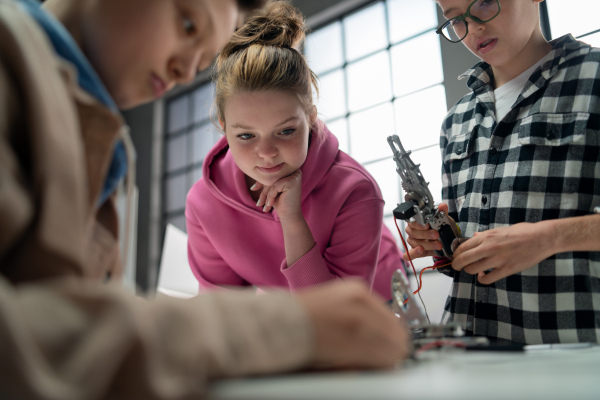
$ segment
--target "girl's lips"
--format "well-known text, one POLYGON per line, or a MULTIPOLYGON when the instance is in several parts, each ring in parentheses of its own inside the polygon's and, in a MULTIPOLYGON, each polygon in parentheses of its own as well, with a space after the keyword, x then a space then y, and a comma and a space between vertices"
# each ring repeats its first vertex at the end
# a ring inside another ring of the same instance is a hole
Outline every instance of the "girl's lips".
POLYGON ((489 52, 494 49, 494 48, 497 43, 497 39, 490 39, 492 40, 488 40, 484 41, 478 45, 478 52, 481 54, 485 54, 489 52), (488 43, 484 46, 482 46, 486 43, 488 43))
POLYGON ((151 83, 154 93, 155 97, 158 98, 162 96, 166 91, 166 86, 164 82, 156 75, 155 74, 151 74, 151 83))
POLYGON ((257 169, 258 169, 262 172, 267 173, 275 173, 281 170, 282 169, 284 164, 282 163, 272 167, 262 167, 258 166, 257 169))

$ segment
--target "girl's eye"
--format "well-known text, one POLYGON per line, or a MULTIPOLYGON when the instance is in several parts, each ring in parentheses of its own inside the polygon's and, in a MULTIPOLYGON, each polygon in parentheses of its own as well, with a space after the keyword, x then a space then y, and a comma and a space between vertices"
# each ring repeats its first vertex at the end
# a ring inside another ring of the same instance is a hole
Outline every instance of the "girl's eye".
POLYGON ((254 135, 250 134, 244 133, 246 134, 239 134, 237 137, 244 141, 251 139, 253 136, 254 135))
POLYGON ((295 129, 286 129, 282 131, 281 132, 281 133, 283 136, 287 136, 292 135, 295 131, 295 129))
POLYGON ((191 35, 195 34, 196 32, 196 27, 193 21, 189 18, 185 16, 183 18, 182 25, 184 30, 186 34, 191 35))

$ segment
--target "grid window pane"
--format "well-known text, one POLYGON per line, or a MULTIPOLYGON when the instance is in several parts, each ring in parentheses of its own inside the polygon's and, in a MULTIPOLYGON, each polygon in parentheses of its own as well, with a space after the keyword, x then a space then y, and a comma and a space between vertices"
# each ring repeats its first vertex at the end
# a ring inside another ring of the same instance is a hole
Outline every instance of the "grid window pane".
POLYGON ((191 181, 193 186, 202 176, 202 166, 198 167, 196 167, 192 172, 191 181))
POLYGON ((443 82, 443 74, 440 47, 438 35, 434 32, 430 32, 411 40, 392 47, 391 52, 394 94, 396 96, 401 96, 432 85, 443 82))
POLYGON ((306 39, 304 48, 305 56, 311 69, 317 74, 319 74, 341 66, 344 62, 343 58, 342 43, 342 27, 340 22, 336 22, 318 30, 310 34, 306 39))
POLYGON ((167 150, 167 154, 166 167, 167 172, 171 172, 185 167, 187 163, 187 157, 188 135, 184 134, 175 137, 166 139, 167 150))
POLYGON ((341 118, 327 124, 328 129, 335 135, 338 140, 339 144, 339 149, 349 154, 348 131, 348 124, 346 118, 341 118))
POLYGON ((384 3, 379 2, 344 19, 345 44, 346 56, 347 61, 352 61, 381 49, 387 47, 388 43, 386 31, 385 10, 384 3))
POLYGON ((390 33, 390 42, 395 43, 401 41, 420 33, 437 27, 437 19, 436 4, 434 1, 396 0, 387 0, 388 14, 388 21, 390 33))
POLYGON ((442 122, 447 112, 445 97, 445 88, 441 85, 437 85, 428 89, 397 99, 394 104, 396 127, 396 134, 398 134, 404 147, 407 151, 438 144, 442 122))
POLYGON ((209 120, 209 121, 193 130, 193 163, 198 163, 203 161, 207 154, 221 136, 216 126, 209 120))
POLYGON ((362 163, 391 156, 391 150, 387 142, 387 137, 394 133, 393 109, 392 104, 388 102, 360 113, 352 114, 349 119, 349 127, 351 143, 351 156, 362 163))
POLYGON ((345 115, 347 113, 346 104, 346 94, 344 78, 344 71, 340 69, 319 78, 319 97, 316 103, 317 111, 327 120, 334 119, 334 118, 345 115))
POLYGON ((550 23, 552 37, 557 38, 571 32, 575 37, 600 29, 600 22, 598 19, 598 11, 600 11, 598 0, 546 0, 550 23))
POLYGON ((411 159, 416 165, 420 165, 420 170, 424 178, 429 184, 429 189, 434 199, 435 204, 442 202, 441 190, 442 192, 441 171, 442 165, 440 151, 438 146, 433 146, 428 148, 416 151, 410 155, 411 159))
POLYGON ((349 107, 351 112, 357 111, 392 98, 389 57, 387 51, 383 51, 349 66, 348 69, 348 98, 349 107))
POLYGON ((168 106, 168 134, 174 133, 186 127, 189 123, 189 99, 187 95, 185 95, 170 102, 168 106))
POLYGON ((194 106, 194 110, 193 121, 198 122, 209 119, 212 105, 214 98, 214 84, 208 83, 201 86, 195 90, 193 96, 194 106))
POLYGON ((384 215, 388 215, 392 213, 400 199, 400 185, 399 178, 396 172, 396 167, 394 162, 391 158, 377 162, 368 164, 365 167, 372 176, 374 177, 378 184, 382 193, 385 202, 384 209, 384 215))
POLYGON ((187 194, 191 188, 196 182, 195 177, 196 173, 196 169, 192 170, 187 172, 186 185, 186 196, 187 198, 187 194))
POLYGON ((185 205, 185 200, 187 192, 186 178, 186 174, 179 174, 179 175, 167 178, 165 184, 165 193, 166 211, 171 212, 180 210, 184 209, 185 205))

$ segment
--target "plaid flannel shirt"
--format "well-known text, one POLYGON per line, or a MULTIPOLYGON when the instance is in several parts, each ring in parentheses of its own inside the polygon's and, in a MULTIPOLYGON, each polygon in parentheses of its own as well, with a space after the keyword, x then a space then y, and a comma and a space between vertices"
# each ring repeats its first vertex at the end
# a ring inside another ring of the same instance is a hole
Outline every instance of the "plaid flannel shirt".
MULTIPOLYGON (((473 91, 461 99, 450 111, 443 124, 440 143, 443 160, 443 197, 449 206, 449 213, 459 224, 463 235, 469 237, 478 232, 519 223, 589 215, 600 202, 600 51, 567 35, 551 42, 553 48, 547 61, 534 71, 508 114, 500 121, 495 120, 492 68, 483 61, 460 77, 468 77, 467 85, 473 91)), ((481 285, 473 275, 448 269, 441 272, 453 276, 453 285, 445 306, 443 321, 455 321, 467 324, 468 333, 523 343, 596 342, 600 339, 600 252, 569 252, 555 255, 528 269, 489 285, 481 285)))

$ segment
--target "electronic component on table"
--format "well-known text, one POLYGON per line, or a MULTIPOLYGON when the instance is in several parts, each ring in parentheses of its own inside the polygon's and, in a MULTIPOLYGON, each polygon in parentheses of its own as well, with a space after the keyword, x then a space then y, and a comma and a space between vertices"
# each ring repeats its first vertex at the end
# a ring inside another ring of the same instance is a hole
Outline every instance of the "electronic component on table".
POLYGON ((433 198, 427 184, 420 171, 419 165, 415 165, 410 158, 411 152, 404 149, 398 135, 388 136, 387 140, 394 154, 393 158, 397 166, 396 172, 400 175, 402 183, 402 187, 405 193, 405 202, 401 203, 393 212, 395 218, 407 221, 413 219, 420 224, 424 225, 429 224, 431 228, 439 232, 439 240, 442 244, 442 251, 436 251, 437 254, 452 260, 454 251, 462 239, 456 240, 457 236, 454 231, 451 224, 453 224, 445 212, 439 210, 434 204, 433 198))
POLYGON ((407 279, 401 271, 398 270, 393 273, 391 285, 392 299, 392 308, 397 317, 405 321, 406 324, 412 333, 412 350, 415 352, 426 346, 440 343, 441 346, 448 344, 460 347, 468 348, 484 346, 488 346, 489 342, 485 337, 471 336, 465 336, 465 328, 462 324, 455 322, 448 322, 444 324, 434 324, 430 323, 426 315, 415 300, 413 293, 409 286, 407 279))

